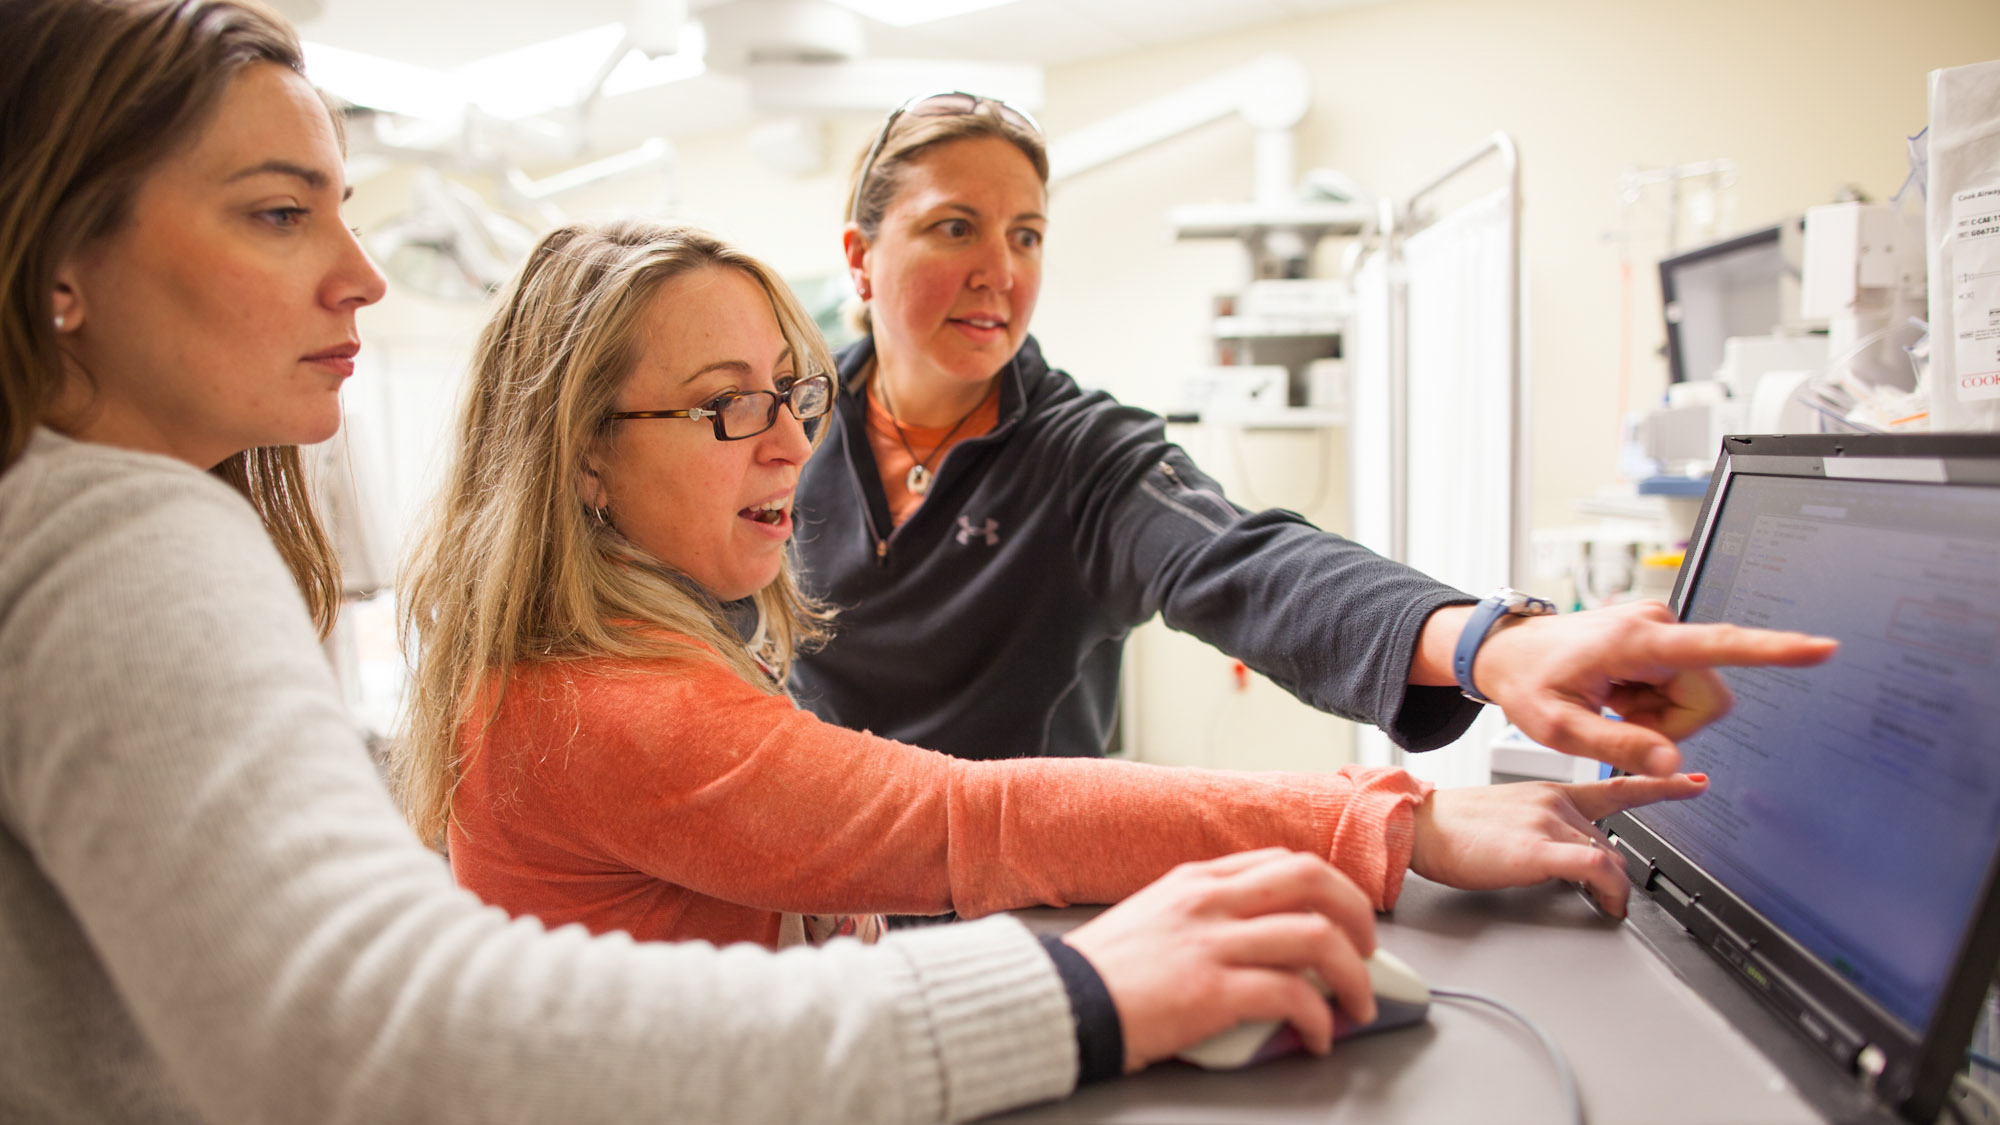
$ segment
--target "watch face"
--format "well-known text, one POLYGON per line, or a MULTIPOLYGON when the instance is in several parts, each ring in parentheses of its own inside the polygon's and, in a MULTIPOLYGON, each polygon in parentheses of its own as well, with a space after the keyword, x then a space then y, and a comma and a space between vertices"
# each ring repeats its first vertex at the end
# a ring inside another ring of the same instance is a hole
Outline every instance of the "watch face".
POLYGON ((1503 586, 1494 596, 1499 598, 1504 611, 1509 615, 1522 616, 1536 616, 1556 613, 1555 605, 1550 601, 1503 586))

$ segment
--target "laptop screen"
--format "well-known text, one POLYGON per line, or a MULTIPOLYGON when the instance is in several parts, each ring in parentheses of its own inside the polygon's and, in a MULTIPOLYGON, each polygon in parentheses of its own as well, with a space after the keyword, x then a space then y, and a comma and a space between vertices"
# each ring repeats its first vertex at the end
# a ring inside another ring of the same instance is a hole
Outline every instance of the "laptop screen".
POLYGON ((1728 669, 1722 673, 1737 698, 1732 713, 1681 743, 1688 770, 1710 774, 1711 792, 1691 801, 1650 806, 1631 814, 1918 1036, 1935 1013, 2000 839, 2000 488, 1737 474, 1729 481, 1684 602, 1684 619, 1806 631, 1839 637, 1843 648, 1829 664, 1812 669, 1728 669))

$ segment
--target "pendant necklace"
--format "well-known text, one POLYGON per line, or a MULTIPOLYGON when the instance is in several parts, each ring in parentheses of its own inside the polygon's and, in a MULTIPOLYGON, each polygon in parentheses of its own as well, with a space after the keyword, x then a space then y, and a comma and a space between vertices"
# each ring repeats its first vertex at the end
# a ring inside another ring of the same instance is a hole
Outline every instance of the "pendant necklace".
POLYGON ((948 446, 952 438, 967 421, 984 406, 998 386, 998 378, 994 380, 987 393, 967 412, 957 420, 926 457, 919 457, 911 445, 898 420, 888 393, 887 382, 878 371, 877 378, 884 412, 888 417, 899 441, 915 462, 906 475, 905 482, 906 488, 911 494, 921 497, 926 496, 934 475, 926 463, 948 446))

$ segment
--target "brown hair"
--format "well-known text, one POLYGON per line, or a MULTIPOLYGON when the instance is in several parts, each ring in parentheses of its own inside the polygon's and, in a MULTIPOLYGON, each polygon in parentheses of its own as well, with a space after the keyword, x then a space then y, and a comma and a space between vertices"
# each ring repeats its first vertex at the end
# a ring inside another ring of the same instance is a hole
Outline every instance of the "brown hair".
MULTIPOLYGON (((50 409, 67 377, 49 305, 58 266, 88 243, 114 233, 126 219, 136 186, 170 153, 185 146, 211 117, 232 80, 247 65, 269 61, 303 74, 301 47, 286 21, 254 0, 6 0, 7 64, 0 67, 0 265, 0 473, 13 465, 50 409)), ((250 500, 297 581, 323 634, 331 628, 340 592, 337 558, 314 512, 297 446, 256 448, 232 457, 211 470, 250 500)))
POLYGON ((609 435, 616 396, 641 357, 641 317, 652 294, 671 279, 705 268, 739 269, 762 287, 802 374, 834 372, 826 344, 796 298, 769 267, 702 231, 684 227, 629 221, 560 227, 543 238, 506 291, 477 343, 450 466, 398 583, 405 650, 414 665, 404 731, 391 750, 391 770, 410 822, 425 840, 437 843, 449 821, 465 726, 491 714, 514 663, 531 659, 721 658, 754 686, 776 692, 800 647, 823 639, 830 614, 799 590, 788 555, 776 581, 753 596, 763 620, 763 643, 755 654, 736 636, 713 596, 635 546, 584 506, 579 490, 586 452, 609 435), (757 667, 760 657, 778 673, 775 683, 757 667))
MULTIPOLYGON (((883 139, 864 184, 860 179, 871 143, 857 154, 844 213, 850 216, 871 243, 879 235, 881 220, 901 189, 906 169, 926 152, 938 146, 963 140, 998 138, 1013 144, 1027 157, 1045 189, 1049 178, 1049 164, 1044 140, 1038 133, 1006 118, 992 99, 980 98, 972 112, 935 115, 901 114, 890 127, 889 135, 883 139)), ((867 304, 862 302, 851 318, 859 331, 866 334, 871 328, 867 304)))

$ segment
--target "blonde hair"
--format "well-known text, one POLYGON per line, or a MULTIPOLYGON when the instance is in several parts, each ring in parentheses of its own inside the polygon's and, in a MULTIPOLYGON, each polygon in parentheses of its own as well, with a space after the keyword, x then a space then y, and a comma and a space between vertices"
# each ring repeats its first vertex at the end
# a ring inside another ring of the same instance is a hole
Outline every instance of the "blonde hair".
MULTIPOLYGON (((993 100, 981 98, 970 113, 929 115, 904 114, 896 119, 862 182, 870 142, 857 154, 843 213, 850 216, 870 243, 879 236, 881 220, 900 191, 908 167, 933 148, 959 141, 997 137, 1014 145, 1030 162, 1045 190, 1048 185, 1049 165, 1045 144, 1040 134, 1007 118, 993 100)), ((868 302, 860 301, 844 311, 850 328, 863 335, 873 331, 868 302)))
MULTIPOLYGON (((51 409, 67 377, 49 303, 59 265, 92 242, 113 234, 127 221, 134 190, 166 156, 186 146, 212 116, 231 82, 248 65, 268 61, 304 74, 297 37, 282 18, 254 0, 7 0, 8 64, 0 69, 0 264, 0 473, 13 465, 51 409)), ((255 448, 231 457, 211 471, 249 499, 292 572, 323 635, 331 629, 341 595, 337 556, 314 510, 297 446, 255 448)))
POLYGON ((736 637, 714 597, 636 547, 583 505, 579 490, 586 452, 608 433, 616 395, 641 356, 640 318, 651 296, 668 280, 706 267, 739 269, 763 288, 803 374, 834 371, 826 344, 788 287, 764 264, 697 229, 627 221, 602 226, 568 225, 545 236, 511 284, 478 341, 451 466, 399 581, 403 639, 414 668, 403 734, 391 751, 391 768, 410 821, 424 839, 436 844, 449 821, 465 726, 491 715, 515 661, 706 656, 684 637, 710 648, 751 684, 776 692, 800 648, 824 638, 830 614, 800 591, 788 556, 776 581, 753 596, 764 622, 764 649, 755 655, 736 637), (759 655, 777 672, 778 684, 758 670, 759 655))

